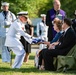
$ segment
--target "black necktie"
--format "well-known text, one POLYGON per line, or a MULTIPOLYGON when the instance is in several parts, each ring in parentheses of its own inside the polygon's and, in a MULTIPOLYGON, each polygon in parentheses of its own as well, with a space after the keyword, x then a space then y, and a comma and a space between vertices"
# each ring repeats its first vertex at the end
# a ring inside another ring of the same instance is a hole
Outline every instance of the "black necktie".
POLYGON ((65 31, 61 34, 64 36, 65 35, 65 31))
POLYGON ((3 13, 5 17, 5 20, 8 12, 8 11, 3 11, 3 13))

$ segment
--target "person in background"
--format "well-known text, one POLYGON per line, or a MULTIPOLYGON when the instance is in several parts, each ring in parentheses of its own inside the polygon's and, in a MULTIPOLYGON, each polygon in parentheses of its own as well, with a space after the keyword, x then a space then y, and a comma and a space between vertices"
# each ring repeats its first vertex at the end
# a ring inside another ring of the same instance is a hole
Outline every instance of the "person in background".
POLYGON ((72 20, 72 27, 74 30, 76 34, 76 9, 74 14, 75 18, 73 19, 72 20))
POLYGON ((61 8, 61 5, 60 0, 53 0, 53 8, 47 11, 46 18, 46 25, 49 26, 48 29, 48 41, 52 41, 52 40, 54 37, 56 33, 56 30, 55 32, 53 28, 52 21, 55 20, 53 19, 57 17, 62 20, 64 19, 66 15, 65 10, 64 12, 61 8))
POLYGON ((23 11, 16 14, 18 14, 18 19, 15 20, 11 25, 8 32, 6 37, 5 46, 12 50, 15 54, 16 55, 15 58, 13 65, 12 63, 12 68, 20 68, 24 60, 24 58, 26 54, 26 53, 22 44, 20 41, 21 36, 23 36, 24 37, 26 41, 29 41, 27 42, 31 44, 32 42, 32 36, 31 36, 25 32, 24 33, 23 26, 24 28, 26 21, 27 23, 28 16, 27 18, 26 13, 27 12, 23 11))
MULTIPOLYGON (((25 40, 23 36, 21 36, 21 41, 23 45, 26 52, 25 59, 24 57, 24 62, 26 62, 27 63, 29 59, 29 53, 31 53, 31 44, 30 44, 25 40)), ((24 27, 24 31, 28 33, 29 35, 33 36, 33 26, 31 20, 30 21, 29 16, 27 20, 27 21, 24 27)), ((28 16, 28 11, 26 11, 26 15, 28 16)))
MULTIPOLYGON (((48 30, 48 26, 46 26, 46 15, 44 14, 39 15, 41 16, 41 21, 37 23, 37 37, 41 38, 46 41, 48 40, 47 34, 48 30)), ((39 50, 43 50, 41 49, 46 48, 46 45, 44 44, 40 44, 39 49, 39 50)))
POLYGON ((9 64, 10 60, 10 52, 9 52, 7 47, 4 46, 5 41, 7 33, 8 33, 9 28, 12 23, 16 18, 14 14, 10 11, 9 10, 9 3, 5 2, 3 2, 1 8, 2 8, 2 12, 0 12, 0 48, 1 52, 2 62, 8 62, 9 64))
MULTIPOLYGON (((46 26, 46 15, 44 14, 39 15, 41 16, 41 21, 37 23, 37 37, 42 39, 46 41, 48 40, 47 34, 48 30, 48 26, 46 26)), ((38 54, 42 49, 47 47, 47 45, 45 44, 41 44, 43 43, 39 44, 39 49, 36 53, 35 58, 35 66, 37 64, 38 67, 38 61, 37 63, 38 59, 37 61, 38 55, 38 54)))

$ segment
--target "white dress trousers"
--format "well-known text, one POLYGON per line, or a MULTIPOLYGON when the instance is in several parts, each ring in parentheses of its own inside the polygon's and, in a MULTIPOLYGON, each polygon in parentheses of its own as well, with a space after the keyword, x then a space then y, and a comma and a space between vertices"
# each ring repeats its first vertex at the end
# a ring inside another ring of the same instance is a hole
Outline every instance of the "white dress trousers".
POLYGON ((23 61, 25 54, 26 54, 22 44, 20 41, 20 36, 23 36, 27 42, 31 44, 32 42, 31 36, 23 31, 22 28, 22 27, 24 24, 18 19, 14 22, 13 22, 9 29, 9 30, 6 37, 5 46, 9 47, 12 51, 16 54, 14 62, 12 66, 12 68, 20 68, 23 62, 23 61))
POLYGON ((4 14, 3 15, 3 10, 0 14, 0 53, 2 58, 2 62, 10 62, 10 57, 11 59, 10 54, 10 52, 8 50, 6 46, 4 46, 5 41, 7 33, 9 29, 9 27, 16 18, 14 14, 12 12, 8 11, 6 18, 6 20, 4 14))

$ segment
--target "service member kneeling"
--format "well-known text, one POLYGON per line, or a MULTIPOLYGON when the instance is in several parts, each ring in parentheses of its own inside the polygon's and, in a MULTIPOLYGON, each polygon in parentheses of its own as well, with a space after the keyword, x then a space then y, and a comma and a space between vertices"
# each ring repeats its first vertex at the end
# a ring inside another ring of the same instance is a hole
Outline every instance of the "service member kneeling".
POLYGON ((12 68, 20 68, 23 62, 25 54, 25 50, 24 50, 23 46, 20 41, 20 36, 23 36, 27 42, 29 42, 31 45, 32 41, 31 36, 23 31, 22 27, 24 26, 27 21, 28 16, 24 15, 27 13, 23 12, 19 12, 18 15, 18 19, 14 21, 10 27, 10 28, 6 37, 5 46, 6 46, 13 51, 16 55, 14 62, 12 66, 12 68))

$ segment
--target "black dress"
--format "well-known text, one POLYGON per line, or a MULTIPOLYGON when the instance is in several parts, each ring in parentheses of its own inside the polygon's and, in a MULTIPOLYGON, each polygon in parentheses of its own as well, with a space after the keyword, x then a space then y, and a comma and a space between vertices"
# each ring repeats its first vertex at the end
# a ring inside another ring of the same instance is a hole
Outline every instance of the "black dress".
MULTIPOLYGON (((31 44, 30 44, 25 40, 23 36, 22 35, 20 40, 23 45, 26 52, 27 53, 31 53, 31 44)), ((31 27, 32 27, 34 26, 30 25, 27 23, 25 26, 26 32, 29 34, 31 34, 31 27)))

